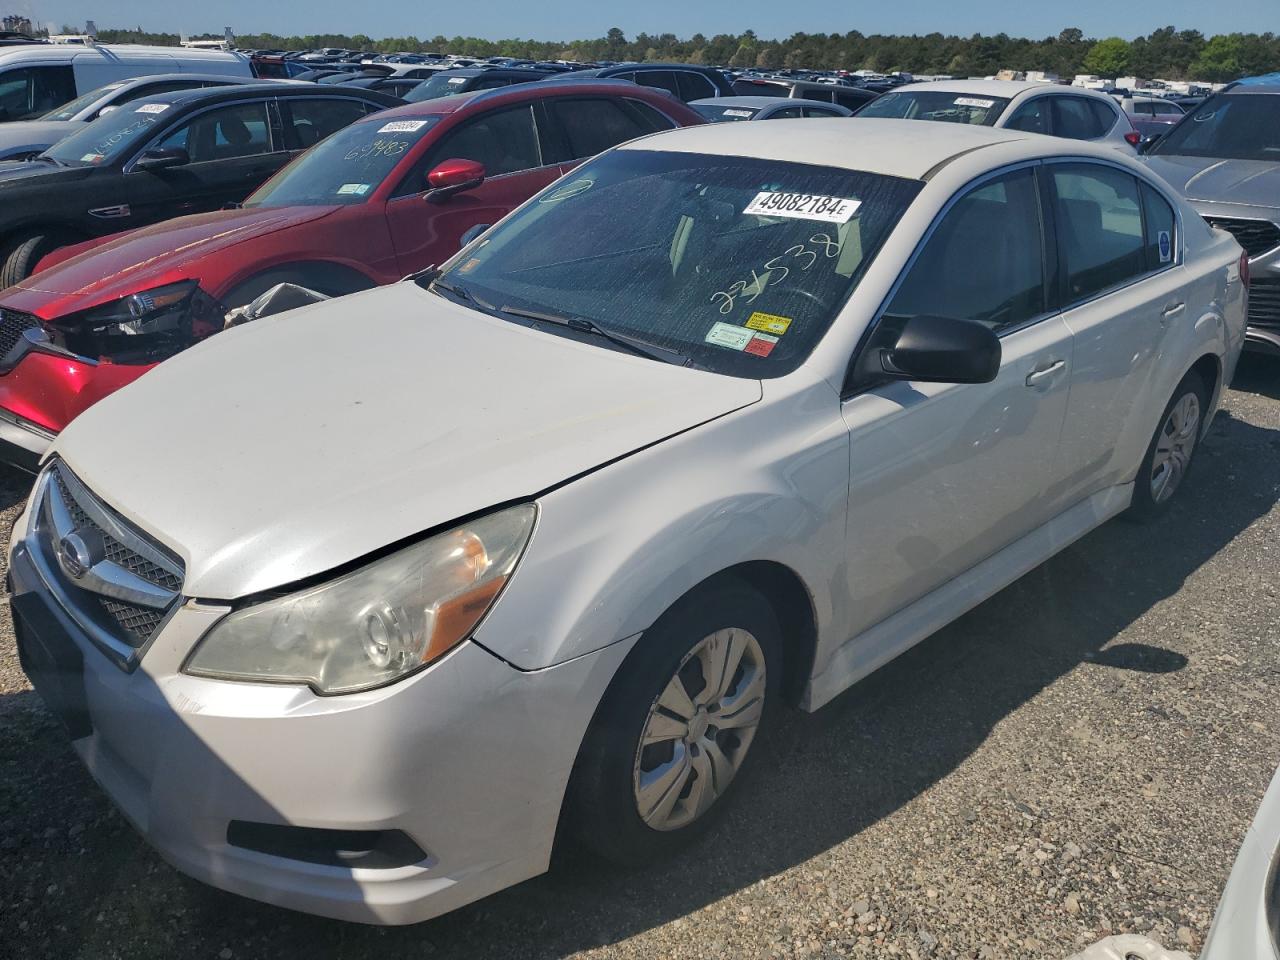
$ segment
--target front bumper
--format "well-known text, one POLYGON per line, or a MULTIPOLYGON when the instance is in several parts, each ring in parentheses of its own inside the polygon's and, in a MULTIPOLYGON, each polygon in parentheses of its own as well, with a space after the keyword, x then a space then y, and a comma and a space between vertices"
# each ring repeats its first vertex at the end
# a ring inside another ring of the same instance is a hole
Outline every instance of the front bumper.
POLYGON ((548 865, 563 795, 575 756, 598 699, 629 644, 620 643, 554 668, 523 674, 474 643, 466 643, 422 673, 386 688, 342 697, 319 697, 303 686, 219 682, 183 675, 180 665, 201 635, 227 611, 190 600, 176 610, 130 673, 110 661, 83 636, 44 586, 21 540, 11 548, 12 605, 20 649, 37 688, 66 724, 88 769, 138 830, 175 867, 213 886, 285 907, 345 920, 390 924, 422 921, 545 871, 548 865), (313 862, 229 844, 232 821, 343 831, 401 832, 427 854, 421 861, 378 868, 313 862))
POLYGON ((1273 356, 1280 356, 1280 328, 1251 325, 1246 328, 1245 349, 1252 352, 1264 353, 1273 356))
POLYGON ((36 471, 40 461, 55 437, 55 433, 0 407, 0 461, 32 473, 36 471))

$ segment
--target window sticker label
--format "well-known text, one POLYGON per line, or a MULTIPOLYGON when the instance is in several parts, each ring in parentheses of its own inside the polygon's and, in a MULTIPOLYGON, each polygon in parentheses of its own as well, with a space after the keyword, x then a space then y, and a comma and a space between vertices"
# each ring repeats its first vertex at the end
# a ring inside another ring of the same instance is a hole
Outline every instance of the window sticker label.
POLYGON ((84 163, 95 164, 101 162, 103 155, 99 153, 88 153, 81 156, 80 162, 84 163))
POLYGON ((756 333, 752 338, 745 348, 744 352, 762 357, 766 357, 770 355, 774 347, 779 341, 778 337, 762 333, 756 333))
POLYGON ((169 108, 169 104, 157 103, 147 103, 136 108, 135 113, 146 114, 157 114, 165 112, 169 108))
POLYGON ((746 322, 746 327, 755 330, 778 336, 785 334, 792 322, 791 318, 783 317, 760 312, 753 312, 746 322))
POLYGON ((792 193, 762 191, 756 195, 743 211, 744 214, 822 221, 836 223, 847 223, 859 209, 862 202, 854 199, 792 193))
POLYGON ((378 129, 377 133, 400 132, 413 132, 418 130, 425 126, 428 121, 424 120, 406 120, 404 121, 396 121, 387 123, 378 129))
POLYGON ((740 326, 717 321, 704 338, 706 342, 722 346, 743 352, 754 336, 753 331, 740 326))
POLYGON ((1167 263, 1171 262, 1173 253, 1171 239, 1171 235, 1169 231, 1159 231, 1158 238, 1159 257, 1161 263, 1167 263))
POLYGON ((753 112, 748 110, 732 109, 725 109, 721 115, 745 118, 749 119, 753 116, 753 112))
POLYGON ((954 104, 958 106, 964 106, 980 108, 990 108, 995 105, 995 100, 967 97, 959 97, 954 100, 954 104))
POLYGON ((450 85, 455 85, 462 84, 466 82, 468 78, 464 77, 455 77, 453 78, 449 78, 447 82, 450 85))
POLYGON ((347 183, 341 185, 337 191, 337 195, 353 195, 362 196, 368 192, 371 188, 371 184, 363 183, 347 183))
POLYGON ((594 179, 580 179, 564 185, 553 190, 545 196, 539 199, 539 203, 552 203, 573 197, 585 192, 594 186, 594 179))

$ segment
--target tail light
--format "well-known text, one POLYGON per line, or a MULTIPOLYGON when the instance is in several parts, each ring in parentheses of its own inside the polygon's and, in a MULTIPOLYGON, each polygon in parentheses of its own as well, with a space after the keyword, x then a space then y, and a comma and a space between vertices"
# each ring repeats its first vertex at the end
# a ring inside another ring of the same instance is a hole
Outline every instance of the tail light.
POLYGON ((1239 271, 1242 282, 1246 290, 1249 288, 1251 279, 1250 275, 1249 256, 1247 252, 1242 252, 1239 261, 1239 271))
POLYGON ((1132 130, 1124 135, 1124 139, 1132 146, 1136 148, 1140 145, 1142 137, 1140 133, 1136 130, 1132 130))

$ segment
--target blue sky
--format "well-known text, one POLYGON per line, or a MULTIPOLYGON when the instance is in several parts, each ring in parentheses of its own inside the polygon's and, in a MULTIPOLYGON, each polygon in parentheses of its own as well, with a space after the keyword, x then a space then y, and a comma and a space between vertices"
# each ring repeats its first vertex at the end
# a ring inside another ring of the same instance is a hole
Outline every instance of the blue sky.
POLYGON ((1258 32, 1280 28, 1277 0, 1232 0, 1226 3, 1208 3, 1203 0, 1161 0, 1157 3, 1137 3, 1120 0, 1074 0, 1070 3, 1018 0, 898 0, 810 0, 798 4, 766 0, 701 0, 635 0, 614 4, 588 4, 580 0, 487 0, 482 3, 423 2, 419 0, 380 0, 367 4, 344 0, 204 0, 2 0, 0 9, 27 13, 39 22, 80 24, 93 17, 100 26, 135 26, 171 32, 218 32, 226 25, 241 33, 267 31, 285 35, 327 32, 381 36, 471 35, 492 38, 574 39, 601 36, 610 26, 620 26, 629 37, 638 32, 690 34, 738 33, 749 28, 764 38, 781 38, 797 32, 929 33, 999 33, 1037 38, 1054 34, 1065 26, 1078 26, 1089 36, 1135 36, 1167 24, 1198 29, 1205 33, 1258 32))

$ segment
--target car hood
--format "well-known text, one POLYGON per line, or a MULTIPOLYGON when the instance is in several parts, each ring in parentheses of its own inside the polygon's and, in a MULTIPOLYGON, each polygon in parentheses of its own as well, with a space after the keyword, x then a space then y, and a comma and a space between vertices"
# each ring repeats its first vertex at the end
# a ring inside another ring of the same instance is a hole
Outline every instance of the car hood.
POLYGON ((36 187, 40 189, 50 189, 61 183, 77 181, 90 175, 94 168, 86 166, 80 167, 61 167, 49 162, 10 161, 0 161, 0 194, 9 189, 36 187))
POLYGON ((173 280, 199 276, 195 260, 261 236, 316 221, 342 208, 333 206, 298 206, 282 208, 235 209, 185 216, 129 232, 22 280, 5 304, 49 320, 173 280))
POLYGON ((0 156, 16 150, 42 149, 53 144, 75 132, 85 125, 83 121, 36 121, 19 121, 0 124, 0 156))
POLYGON ((1155 155, 1145 158, 1149 168, 1190 200, 1276 208, 1280 205, 1280 162, 1155 155))
POLYGON ((106 502, 186 559, 186 595, 227 601, 324 573, 403 539, 494 506, 529 497, 676 434, 761 399, 761 383, 684 368, 526 328, 458 306, 408 281, 274 316, 225 332, 167 361, 80 415, 60 435, 52 448, 106 502))

